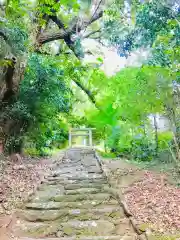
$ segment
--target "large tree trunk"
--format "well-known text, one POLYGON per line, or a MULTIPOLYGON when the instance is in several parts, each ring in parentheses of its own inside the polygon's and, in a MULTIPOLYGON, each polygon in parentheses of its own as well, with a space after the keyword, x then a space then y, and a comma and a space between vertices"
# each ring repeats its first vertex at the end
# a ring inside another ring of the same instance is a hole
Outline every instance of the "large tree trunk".
MULTIPOLYGON (((2 67, 1 72, 3 72, 0 79, 0 138, 1 144, 3 149, 5 149, 4 145, 7 145, 8 138, 18 136, 21 130, 21 125, 23 124, 19 122, 17 116, 13 116, 11 113, 11 107, 16 101, 16 99, 18 92, 21 80, 23 79, 25 67, 25 63, 24 59, 18 59, 13 56, 10 58, 6 58, 7 61, 8 59, 8 65, 4 67, 2 67)), ((20 152, 20 147, 13 144, 14 145, 14 149, 11 148, 10 152, 14 152, 15 151, 20 152)))

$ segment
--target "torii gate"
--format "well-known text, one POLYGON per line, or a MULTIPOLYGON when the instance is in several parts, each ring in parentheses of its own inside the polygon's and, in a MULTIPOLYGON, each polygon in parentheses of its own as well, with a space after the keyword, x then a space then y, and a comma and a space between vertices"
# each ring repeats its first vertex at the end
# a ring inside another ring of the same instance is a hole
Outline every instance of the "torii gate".
POLYGON ((93 146, 92 134, 92 130, 96 129, 94 128, 73 128, 69 130, 69 147, 73 146, 72 145, 72 137, 74 136, 78 137, 80 136, 84 137, 83 142, 83 146, 91 146, 89 147, 93 146), (86 140, 88 136, 88 140, 89 144, 86 143, 86 140), (81 133, 78 133, 79 132, 81 133))

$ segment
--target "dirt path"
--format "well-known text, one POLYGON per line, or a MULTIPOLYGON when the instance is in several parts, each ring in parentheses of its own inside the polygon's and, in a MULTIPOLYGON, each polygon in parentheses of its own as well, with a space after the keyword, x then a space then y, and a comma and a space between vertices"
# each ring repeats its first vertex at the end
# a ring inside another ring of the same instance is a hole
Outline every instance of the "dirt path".
POLYGON ((67 151, 66 155, 53 173, 47 179, 47 181, 42 184, 37 192, 25 206, 24 209, 18 209, 17 214, 18 218, 12 228, 12 234, 22 240, 39 240, 43 239, 52 240, 72 240, 76 239, 87 240, 133 240, 138 238, 134 231, 129 219, 125 216, 123 209, 115 198, 111 193, 107 180, 92 150, 88 149, 72 149, 67 151))

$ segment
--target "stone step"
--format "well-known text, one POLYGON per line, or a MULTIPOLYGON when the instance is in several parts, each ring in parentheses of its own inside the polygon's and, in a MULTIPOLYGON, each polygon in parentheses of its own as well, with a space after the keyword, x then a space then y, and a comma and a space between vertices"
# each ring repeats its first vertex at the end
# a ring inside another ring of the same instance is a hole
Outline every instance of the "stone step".
MULTIPOLYGON (((21 219, 21 220, 16 221, 18 222, 13 226, 12 230, 12 234, 15 233, 23 237, 25 237, 44 238, 51 236, 73 237, 76 236, 78 240, 80 236, 81 237, 101 236, 105 235, 120 236, 125 236, 129 235, 134 237, 134 233, 129 227, 126 222, 126 225, 118 226, 107 220, 85 221, 72 220, 67 222, 62 223, 58 221, 52 222, 28 222, 21 219)), ((135 239, 137 238, 127 238, 128 240, 135 239)))
POLYGON ((91 236, 110 235, 122 235, 120 236, 131 234, 129 235, 134 234, 134 231, 130 224, 129 220, 127 218, 123 219, 119 219, 119 224, 115 223, 114 223, 109 219, 104 219, 87 221, 71 220, 65 223, 61 223, 61 230, 65 235, 70 236, 91 236))
POLYGON ((61 226, 59 226, 59 223, 53 223, 36 222, 36 223, 25 221, 21 219, 20 219, 13 225, 12 230, 12 234, 24 237, 41 238, 45 239, 43 238, 56 234, 61 228, 61 226))
POLYGON ((90 167, 87 169, 88 173, 103 173, 103 171, 99 168, 95 166, 96 167, 90 167))
POLYGON ((62 185, 58 185, 58 187, 55 185, 45 185, 44 187, 44 184, 40 186, 41 190, 38 190, 35 195, 32 196, 31 195, 30 200, 36 202, 41 202, 48 201, 53 197, 61 195, 63 195, 65 191, 63 186, 62 185))
POLYGON ((75 195, 77 194, 73 195, 58 195, 51 198, 52 201, 59 202, 72 202, 76 201, 91 200, 104 200, 104 201, 109 199, 112 198, 114 198, 108 193, 99 193, 95 194, 81 194, 75 195))
POLYGON ((103 177, 102 172, 102 171, 97 169, 91 170, 91 168, 87 168, 87 169, 74 170, 73 172, 73 170, 68 172, 67 170, 67 172, 59 171, 58 170, 54 173, 54 177, 58 177, 59 175, 60 179, 65 178, 69 179, 74 178, 76 178, 80 176, 80 177, 89 178, 96 178, 98 179, 103 177))
POLYGON ((40 238, 26 238, 28 237, 22 238, 17 239, 20 240, 136 240, 137 238, 138 237, 134 234, 130 235, 126 235, 122 236, 118 235, 114 236, 81 236, 75 237, 77 236, 72 237, 68 237, 52 238, 48 238, 44 239, 40 238))
POLYGON ((19 210, 17 213, 18 216, 27 221, 34 222, 41 221, 39 222, 49 221, 53 221, 57 220, 62 222, 75 219, 78 220, 82 221, 89 220, 98 220, 104 218, 109 218, 110 222, 114 222, 115 219, 124 218, 124 214, 122 208, 121 208, 117 205, 110 205, 101 204, 103 205, 87 209, 85 208, 81 208, 71 209, 65 208, 61 210, 32 210, 19 210))
POLYGON ((101 174, 95 174, 89 173, 88 175, 88 173, 85 175, 80 174, 80 175, 69 176, 66 178, 73 180, 89 180, 90 181, 96 179, 105 180, 106 178, 101 174))
POLYGON ((73 184, 74 183, 65 185, 65 190, 75 190, 81 188, 96 188, 100 189, 104 187, 106 185, 102 184, 96 183, 83 182, 78 184, 77 183, 73 184))
POLYGON ((65 185, 75 183, 73 184, 83 183, 81 184, 86 183, 94 183, 103 184, 107 184, 107 182, 106 178, 98 179, 86 179, 88 178, 84 179, 75 179, 75 180, 59 177, 55 177, 53 178, 48 179, 44 182, 46 183, 50 183, 49 184, 55 183, 65 185))
POLYGON ((95 151, 90 149, 84 149, 80 148, 67 151, 61 163, 59 163, 51 175, 47 177, 34 196, 31 197, 31 202, 27 203, 24 209, 17 211, 17 221, 12 227, 12 234, 22 237, 19 240, 102 240, 135 240, 137 237, 130 223, 129 219, 125 217, 123 209, 118 203, 118 202, 113 196, 114 192, 110 188, 106 178, 97 160, 94 155, 95 151))
POLYGON ((80 235, 81 236, 85 235, 86 236, 97 236, 113 234, 115 235, 115 225, 112 223, 106 220, 88 221, 82 221, 72 220, 65 223, 62 223, 61 226, 62 226, 61 231, 67 235, 68 236, 80 235))
POLYGON ((77 171, 73 171, 68 173, 63 173, 56 171, 56 176, 60 176, 61 178, 65 178, 70 179, 75 177, 75 178, 80 176, 87 177, 88 179, 89 176, 88 171, 82 170, 75 170, 77 171))
POLYGON ((66 195, 70 195, 83 194, 94 194, 102 192, 106 192, 105 191, 103 188, 103 186, 101 189, 97 188, 81 188, 73 190, 66 190, 65 193, 66 195))
POLYGON ((83 167, 81 166, 78 167, 76 166, 73 167, 71 166, 67 167, 59 167, 61 168, 54 171, 54 175, 59 175, 63 174, 70 173, 77 171, 81 171, 83 167))
POLYGON ((82 164, 80 161, 79 163, 73 162, 69 163, 67 162, 63 162, 65 163, 60 163, 59 166, 60 169, 65 168, 73 167, 77 167, 78 168, 82 166, 82 164))
POLYGON ((65 186, 71 184, 96 184, 98 185, 103 184, 101 185, 107 184, 107 182, 104 178, 104 180, 98 179, 89 179, 91 180, 84 179, 86 180, 82 179, 78 180, 64 179, 57 179, 59 178, 48 181, 48 180, 43 181, 42 185, 43 184, 50 185, 63 185, 65 186))
MULTIPOLYGON (((56 189, 57 193, 59 190, 59 193, 64 194, 65 193, 64 189, 64 185, 62 184, 58 184, 57 182, 56 186, 47 184, 48 183, 43 183, 38 187, 38 191, 47 191, 47 189, 56 189)), ((54 192, 55 194, 55 191, 54 192)))
POLYGON ((27 203, 25 207, 28 209, 39 210, 51 210, 67 208, 90 208, 101 204, 116 205, 117 203, 118 202, 114 199, 110 200, 109 202, 109 200, 105 201, 101 200, 94 200, 75 202, 52 202, 54 201, 48 202, 35 202, 27 203))

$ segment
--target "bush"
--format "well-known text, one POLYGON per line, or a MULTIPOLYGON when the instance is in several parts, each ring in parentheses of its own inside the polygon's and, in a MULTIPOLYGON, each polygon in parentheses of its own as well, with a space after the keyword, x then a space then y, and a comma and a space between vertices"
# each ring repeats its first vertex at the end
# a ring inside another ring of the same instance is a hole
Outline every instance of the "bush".
POLYGON ((116 158, 116 154, 114 153, 107 152, 99 151, 98 149, 98 153, 104 158, 116 158))
POLYGON ((138 139, 137 138, 132 140, 132 143, 131 154, 133 158, 141 161, 148 161, 152 160, 155 155, 156 155, 155 148, 155 144, 146 137, 142 136, 144 137, 142 137, 138 139))
POLYGON ((171 144, 173 139, 173 135, 172 132, 168 131, 170 132, 163 132, 158 134, 158 141, 159 149, 162 150, 166 150, 168 149, 168 145, 169 145, 171 144))
POLYGON ((31 156, 32 157, 40 156, 40 154, 39 150, 38 150, 35 148, 24 148, 23 151, 24 154, 27 155, 31 156))

